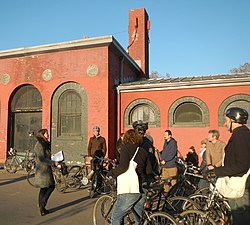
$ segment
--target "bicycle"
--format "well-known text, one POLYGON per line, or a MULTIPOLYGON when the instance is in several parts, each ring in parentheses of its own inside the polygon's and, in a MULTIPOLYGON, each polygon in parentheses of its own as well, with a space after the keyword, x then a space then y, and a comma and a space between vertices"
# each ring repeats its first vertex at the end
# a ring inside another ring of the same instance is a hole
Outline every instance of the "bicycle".
POLYGON ((109 179, 107 179, 106 175, 108 172, 111 166, 113 166, 113 160, 106 158, 95 156, 94 157, 91 162, 92 163, 93 173, 92 175, 90 172, 89 177, 91 182, 90 183, 89 194, 90 198, 92 198, 97 194, 108 194, 112 192, 113 188, 113 186, 109 179))
MULTIPOLYGON (((156 224, 161 224, 176 225, 177 221, 170 215, 165 212, 159 211, 152 211, 152 203, 153 199, 150 190, 155 187, 148 187, 146 196, 146 200, 142 214, 142 217, 138 216, 134 209, 132 208, 129 212, 124 218, 124 224, 131 225, 135 223, 135 221, 139 221, 139 225, 156 224)), ((93 213, 93 224, 96 225, 109 225, 111 222, 111 217, 113 208, 116 201, 116 195, 114 192, 110 195, 104 195, 99 198, 96 202, 94 206, 93 213)))
POLYGON ((75 165, 71 166, 68 171, 68 175, 66 179, 67 184, 70 188, 75 189, 79 189, 82 185, 85 186, 88 184, 89 184, 89 179, 87 178, 87 174, 88 176, 91 165, 90 164, 90 157, 89 157, 86 155, 81 154, 81 157, 82 155, 84 159, 84 163, 83 166, 75 165))
POLYGON ((9 155, 5 162, 4 167, 7 172, 11 173, 15 173, 18 169, 19 168, 23 169, 27 172, 28 172, 35 167, 35 159, 34 155, 30 150, 26 150, 24 156, 20 154, 17 153, 17 150, 10 148, 9 152, 8 150, 8 155, 9 155))
POLYGON ((206 178, 210 185, 209 188, 209 192, 207 192, 207 189, 202 189, 203 193, 198 193, 198 191, 194 194, 189 196, 195 203, 200 205, 200 208, 210 216, 216 223, 217 224, 231 224, 232 222, 232 218, 231 209, 226 199, 221 195, 219 193, 216 188, 214 179, 209 177, 206 175, 203 176, 206 178))
MULTIPOLYGON (((68 187, 67 178, 69 170, 65 163, 60 162, 62 163, 58 164, 61 165, 61 166, 57 167, 52 167, 53 176, 55 181, 55 187, 59 192, 64 193, 69 186, 68 187), (62 165, 67 167, 63 168, 62 166, 62 165)), ((34 187, 36 187, 35 184, 35 168, 33 168, 28 172, 27 176, 27 180, 30 185, 34 187)))
POLYGON ((192 182, 191 183, 192 179, 189 178, 203 179, 203 176, 202 176, 198 167, 191 165, 193 164, 188 164, 181 159, 182 158, 177 158, 176 160, 178 167, 179 172, 177 178, 177 183, 170 187, 168 194, 168 195, 173 197, 174 196, 189 196, 189 195, 194 193, 199 189, 197 184, 192 182))

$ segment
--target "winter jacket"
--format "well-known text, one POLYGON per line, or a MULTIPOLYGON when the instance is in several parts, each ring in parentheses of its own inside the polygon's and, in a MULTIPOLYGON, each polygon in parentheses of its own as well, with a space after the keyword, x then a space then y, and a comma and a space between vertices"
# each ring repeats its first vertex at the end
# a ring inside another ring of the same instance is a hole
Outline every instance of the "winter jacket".
MULTIPOLYGON (((245 174, 248 170, 250 167, 250 132, 249 128, 243 125, 234 129, 232 134, 225 148, 225 151, 224 166, 219 167, 215 167, 214 171, 216 175, 220 177, 229 176, 241 176, 245 174)), ((248 179, 247 188, 250 188, 250 179, 248 179)))
MULTIPOLYGON (((149 155, 145 149, 141 148, 139 148, 139 149, 134 159, 134 160, 137 164, 137 166, 136 170, 139 180, 140 193, 141 191, 142 193, 142 184, 146 182, 148 182, 148 176, 152 174, 152 166, 149 157, 149 155)), ((136 151, 137 147, 136 145, 132 144, 126 144, 122 145, 120 157, 120 162, 118 166, 114 169, 108 172, 107 176, 111 176, 116 178, 118 176, 123 173, 127 171, 129 166, 129 162, 132 158, 136 151)))
POLYGON ((96 151, 99 150, 101 150, 103 154, 104 157, 106 154, 107 149, 106 145, 106 141, 104 137, 100 136, 96 137, 94 136, 89 139, 88 150, 88 155, 90 156, 94 156, 96 151))
POLYGON ((51 143, 47 142, 41 138, 38 138, 34 148, 34 151, 36 159, 36 163, 35 182, 35 186, 38 187, 43 188, 52 186, 55 184, 54 180, 51 166, 55 165, 54 164, 54 161, 50 160, 51 156, 50 144, 51 143))
POLYGON ((173 138, 172 137, 169 141, 165 141, 164 144, 162 154, 162 158, 165 162, 164 168, 173 168, 177 167, 176 161, 177 151, 177 143, 175 139, 173 138))

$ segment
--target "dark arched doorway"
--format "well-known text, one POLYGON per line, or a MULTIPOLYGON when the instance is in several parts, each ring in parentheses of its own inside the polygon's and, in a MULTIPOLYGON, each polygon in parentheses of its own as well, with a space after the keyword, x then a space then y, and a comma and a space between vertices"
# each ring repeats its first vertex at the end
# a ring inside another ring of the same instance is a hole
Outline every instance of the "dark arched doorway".
POLYGON ((25 150, 29 149, 33 150, 35 142, 34 133, 35 135, 40 128, 41 130, 42 122, 42 98, 40 93, 34 86, 30 85, 26 85, 21 87, 12 94, 10 101, 10 105, 9 110, 10 108, 9 119, 9 146, 14 148, 20 152, 24 152, 25 150))

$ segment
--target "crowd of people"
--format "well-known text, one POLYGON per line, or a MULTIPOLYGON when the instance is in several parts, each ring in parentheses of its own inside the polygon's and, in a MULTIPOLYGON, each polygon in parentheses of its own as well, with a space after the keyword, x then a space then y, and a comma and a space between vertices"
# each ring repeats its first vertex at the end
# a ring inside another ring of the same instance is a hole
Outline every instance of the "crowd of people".
MULTIPOLYGON (((152 182, 156 176, 160 176, 164 178, 173 177, 171 184, 167 183, 164 186, 165 192, 168 192, 171 186, 175 184, 178 173, 176 158, 178 154, 178 149, 177 142, 173 137, 172 131, 168 129, 164 131, 164 139, 163 148, 159 150, 154 147, 153 138, 147 134, 148 127, 148 123, 138 120, 133 123, 133 129, 128 130, 120 136, 116 144, 115 156, 118 164, 115 168, 110 170, 107 175, 108 176, 118 179, 129 170, 133 165, 137 175, 133 182, 138 183, 138 188, 132 188, 133 191, 123 186, 119 185, 119 180, 117 189, 119 190, 111 219, 111 225, 122 224, 123 218, 133 206, 140 217, 142 212, 146 194, 142 184, 148 184, 152 182)), ((225 121, 225 125, 232 134, 227 144, 219 140, 220 135, 218 130, 209 130, 207 137, 201 140, 200 150, 198 155, 194 146, 190 146, 189 150, 183 159, 188 163, 200 168, 201 173, 209 173, 214 174, 219 177, 230 176, 241 176, 247 172, 250 166, 250 131, 246 125, 248 117, 247 110, 236 107, 226 110, 225 121), (201 161, 199 164, 199 157, 201 161)), ((37 143, 35 147, 36 161, 36 184, 40 189, 38 201, 41 215, 45 215, 50 212, 45 208, 49 197, 55 188, 51 167, 59 164, 50 159, 50 146, 48 134, 48 130, 42 128, 37 135, 37 143)), ((233 216, 234 224, 248 224, 250 212, 250 179, 248 179, 246 185, 244 196, 238 199, 229 199, 229 203, 231 207, 233 216)), ((88 156, 94 158, 95 154, 99 157, 105 157, 107 149, 105 138, 100 135, 100 127, 96 126, 93 129, 93 136, 89 139, 88 150, 88 156)), ((205 180, 201 179, 199 183, 200 188, 208 185, 205 180)))

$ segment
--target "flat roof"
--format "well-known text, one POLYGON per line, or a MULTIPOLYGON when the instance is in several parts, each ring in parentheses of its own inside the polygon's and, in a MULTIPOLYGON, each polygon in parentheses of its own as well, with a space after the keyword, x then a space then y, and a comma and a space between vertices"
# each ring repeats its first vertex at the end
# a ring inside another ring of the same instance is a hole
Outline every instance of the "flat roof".
POLYGON ((132 59, 126 51, 112 35, 108 36, 97 37, 91 38, 86 38, 64 42, 55 43, 36 46, 19 48, 4 50, 0 50, 0 59, 11 58, 30 56, 38 54, 44 54, 48 53, 64 51, 89 48, 106 46, 113 45, 139 72, 141 70, 137 63, 132 59))
POLYGON ((121 92, 134 92, 141 91, 164 90, 177 89, 194 88, 224 86, 248 85, 250 85, 250 73, 240 73, 236 74, 218 74, 206 76, 199 76, 181 77, 171 78, 167 77, 163 78, 157 78, 145 79, 127 83, 120 84, 117 88, 118 93, 121 92))

